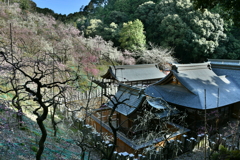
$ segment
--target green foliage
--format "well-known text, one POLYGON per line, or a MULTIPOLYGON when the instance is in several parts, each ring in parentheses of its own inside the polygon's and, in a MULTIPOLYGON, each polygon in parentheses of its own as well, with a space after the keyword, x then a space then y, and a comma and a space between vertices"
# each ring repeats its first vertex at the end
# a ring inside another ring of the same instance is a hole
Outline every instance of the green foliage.
POLYGON ((32 133, 37 136, 41 136, 42 135, 38 132, 33 130, 32 133))
POLYGON ((29 129, 25 126, 21 126, 20 129, 21 130, 25 131, 29 131, 29 129))
POLYGON ((221 159, 228 160, 239 160, 240 158, 240 151, 238 150, 230 150, 232 151, 227 150, 224 146, 220 145, 219 150, 219 152, 213 154, 211 157, 212 160, 217 160, 221 159))
POLYGON ((176 57, 184 61, 188 61, 195 62, 207 57, 214 53, 215 49, 219 46, 219 42, 224 40, 226 36, 223 32, 224 31, 223 26, 224 25, 223 21, 218 14, 213 14, 207 10, 203 13, 199 11, 194 10, 191 2, 183 0, 164 0, 155 6, 155 12, 158 13, 155 17, 155 21, 151 24, 155 29, 152 34, 153 35, 150 40, 159 44, 164 47, 170 47, 175 48, 176 57))
POLYGON ((113 8, 114 10, 126 13, 129 17, 133 17, 132 16, 134 13, 137 7, 138 9, 139 5, 143 4, 144 3, 149 1, 147 0, 116 0, 113 6, 113 8))
POLYGON ((107 41, 111 41, 116 45, 117 45, 120 43, 118 42, 120 29, 119 27, 116 23, 112 22, 109 26, 105 26, 103 29, 103 30, 100 34, 101 37, 107 41))
POLYGON ((24 10, 26 10, 30 9, 30 1, 28 0, 21 0, 20 3, 20 8, 24 10))
POLYGON ((88 37, 95 37, 96 35, 100 35, 101 31, 103 30, 103 26, 102 26, 103 24, 101 20, 99 19, 91 19, 90 22, 89 26, 87 27, 85 31, 85 35, 88 37))
POLYGON ((229 26, 231 27, 228 27, 226 32, 227 34, 227 40, 219 44, 221 45, 216 49, 215 54, 211 57, 214 58, 231 59, 239 59, 240 57, 240 32, 238 28, 233 26, 229 26))
POLYGON ((129 19, 128 14, 124 13, 126 12, 116 11, 115 10, 110 12, 109 12, 105 19, 105 23, 108 24, 112 23, 113 22, 117 24, 121 24, 128 21, 129 19))
POLYGON ((42 13, 46 15, 54 15, 54 11, 48 8, 41 8, 37 7, 36 10, 38 13, 42 13))
POLYGON ((143 25, 141 21, 137 19, 138 20, 128 22, 123 24, 123 27, 120 33, 120 37, 119 41, 121 44, 121 48, 124 49, 132 51, 140 51, 144 49, 145 47, 146 42, 146 38, 143 32, 144 30, 143 25))
MULTIPOLYGON (((35 58, 36 54, 50 53, 55 52, 57 56, 53 58, 61 63, 61 67, 78 65, 79 63, 83 65, 84 73, 95 74, 97 73, 97 64, 100 56, 103 54, 113 60, 122 61, 122 53, 114 47, 112 42, 107 42, 95 35, 99 35, 103 37, 107 40, 111 40, 118 45, 120 27, 115 23, 111 23, 108 25, 104 24, 100 19, 90 19, 86 17, 79 17, 75 24, 82 30, 85 30, 85 35, 92 38, 86 39, 83 32, 81 32, 72 24, 65 24, 56 20, 50 15, 45 16, 45 15, 32 12, 25 12, 23 13, 18 4, 14 4, 9 7, 4 7, 4 10, 0 10, 0 33, 1 31, 0 41, 1 47, 6 46, 10 44, 9 33, 9 25, 11 22, 12 26, 14 44, 14 48, 21 48, 20 52, 22 56, 35 58)), ((47 13, 51 14, 53 12, 48 9, 42 9, 47 13)))
POLYGON ((199 9, 203 10, 207 8, 210 9, 216 7, 218 7, 222 10, 219 13, 225 17, 225 19, 229 19, 230 18, 234 21, 235 25, 240 26, 240 14, 239 10, 240 6, 240 1, 238 0, 193 0, 195 8, 201 8, 199 9))
POLYGON ((88 25, 88 20, 87 19, 84 15, 83 17, 77 19, 76 21, 77 27, 80 31, 84 31, 85 27, 86 29, 88 25))
MULTIPOLYGON (((194 0, 194 5, 188 0, 154 0, 150 1, 146 0, 91 0, 87 6, 82 6, 79 12, 77 12, 67 15, 56 14, 51 9, 45 8, 44 9, 36 7, 36 4, 30 0, 24 0, 20 3, 22 9, 30 9, 35 7, 37 12, 52 16, 57 20, 77 26, 80 31, 84 31, 84 36, 89 37, 101 36, 105 40, 114 42, 114 46, 119 47, 123 43, 119 43, 120 35, 120 31, 124 23, 138 19, 144 24, 145 34, 147 42, 152 42, 161 46, 166 47, 174 48, 176 57, 183 60, 181 62, 193 62, 201 59, 213 57, 218 58, 239 58, 239 49, 238 45, 239 37, 232 33, 229 33, 227 29, 223 30, 223 22, 222 18, 226 18, 224 23, 234 21, 235 25, 239 23, 239 5, 240 5, 239 1, 211 0, 194 0), (204 8, 212 9, 210 12, 204 8), (225 36, 225 32, 228 36, 226 39, 225 36), (195 9, 200 8, 201 10, 195 9)), ((10 2, 12 3, 19 0, 15 0, 10 2)), ((39 29, 39 31, 44 32, 44 30, 39 29)), ((1 20, 0 26, 1 27, 2 22, 1 20)))
POLYGON ((25 146, 25 143, 21 143, 18 145, 25 146))
MULTIPOLYGON (((223 26, 227 21, 224 22, 222 18, 223 14, 229 15, 230 12, 225 12, 224 6, 220 5, 223 1, 221 0, 218 5, 216 0, 211 0, 207 2, 214 2, 215 8, 210 11, 205 9, 201 10, 196 10, 190 0, 155 0, 151 1, 143 0, 112 0, 97 2, 99 1, 91 0, 101 9, 95 10, 96 12, 90 16, 95 17, 102 20, 101 24, 104 28, 102 33, 106 33, 108 36, 101 35, 104 39, 113 41, 115 46, 120 46, 124 48, 122 43, 115 39, 121 39, 117 36, 119 32, 114 32, 114 36, 110 36, 108 31, 113 29, 108 25, 113 22, 118 25, 118 30, 121 29, 124 23, 138 19, 144 24, 144 28, 146 32, 145 36, 146 36, 147 43, 152 42, 165 48, 174 48, 175 56, 183 62, 195 62, 202 61, 206 58, 214 57, 215 58, 238 58, 239 56, 238 45, 239 37, 232 33, 228 33, 228 30, 223 26)), ((227 22, 231 25, 232 20, 230 18, 227 22)), ((204 2, 204 0, 194 0, 196 1, 200 1, 204 2)))
MULTIPOLYGON (((139 6, 136 10, 134 14, 134 18, 137 18, 141 20, 144 25, 147 35, 146 33, 146 39, 151 41, 152 39, 153 36, 154 38, 155 31, 154 31, 155 29, 153 24, 156 23, 153 21, 155 21, 154 17, 155 17, 157 13, 155 11, 156 2, 155 4, 153 1, 148 1, 150 2, 146 2, 139 6)), ((154 42, 153 40, 152 42, 154 42)))
MULTIPOLYGON (((131 6, 131 4, 129 0, 116 0, 115 4, 114 5, 114 9, 121 12, 129 13, 131 9, 133 6, 131 6)), ((132 1, 134 0, 130 0, 132 1)))
MULTIPOLYGON (((89 37, 101 36, 105 41, 112 41, 114 46, 124 49, 129 49, 132 51, 137 51, 141 50, 138 43, 133 42, 133 35, 128 37, 122 34, 124 30, 122 28, 124 23, 134 22, 137 18, 143 23, 145 32, 145 40, 142 44, 151 42, 165 48, 174 48, 175 56, 183 62, 193 62, 202 61, 206 58, 215 58, 240 59, 240 54, 239 45, 240 37, 235 34, 232 29, 224 28, 222 24, 228 22, 231 26, 232 20, 236 25, 239 21, 239 11, 239 1, 212 0, 208 1, 204 0, 194 0, 194 5, 188 0, 154 0, 150 1, 146 0, 91 0, 87 6, 82 6, 80 12, 76 12, 68 15, 55 14, 51 9, 45 8, 44 9, 36 7, 36 4, 30 0, 14 0, 9 3, 19 2, 21 9, 28 10, 35 8, 37 12, 52 16, 56 19, 61 21, 78 27, 82 35, 89 37), (206 8, 211 8, 211 12, 205 9, 206 8), (223 23, 222 17, 226 19, 223 23), (196 8, 202 8, 198 11, 196 8)), ((50 42, 44 38, 42 40, 40 37, 29 40, 33 44, 27 49, 34 52, 38 49, 42 48, 46 51, 51 51, 54 43, 50 42)), ((49 38, 59 40, 58 33, 49 33, 55 28, 44 29, 44 27, 53 25, 46 20, 47 23, 42 22, 42 20, 36 20, 38 25, 37 34, 48 33, 49 38)), ((6 9, 6 13, 10 13, 0 18, 0 28, 7 23, 3 19, 9 17, 14 18, 15 14, 12 14, 10 9, 6 9)), ((0 37, 0 41, 9 42, 5 35, 0 37)), ((35 27, 33 23, 23 25, 35 27)), ((27 37, 33 37, 31 34, 27 37)), ((24 17, 32 17, 28 15, 24 17)), ((2 32, 7 34, 7 31, 2 32)), ((25 47, 23 44, 21 48, 25 47)), ((66 46, 75 46, 69 45, 66 46)))
POLYGON ((31 150, 35 152, 39 151, 38 150, 38 147, 36 146, 31 146, 31 150))

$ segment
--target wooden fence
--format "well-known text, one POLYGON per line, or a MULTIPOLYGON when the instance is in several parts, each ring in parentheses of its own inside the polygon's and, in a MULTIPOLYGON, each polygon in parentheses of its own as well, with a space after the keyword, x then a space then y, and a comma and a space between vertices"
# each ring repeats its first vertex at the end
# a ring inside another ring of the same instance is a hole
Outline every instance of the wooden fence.
MULTIPOLYGON (((203 135, 198 135, 197 139, 192 137, 188 138, 187 135, 182 136, 182 140, 174 140, 168 141, 167 145, 163 147, 156 148, 156 147, 151 148, 151 147, 145 149, 145 153, 144 155, 140 154, 136 157, 133 153, 121 152, 119 153, 115 151, 113 155, 112 160, 162 160, 173 159, 180 155, 185 153, 187 152, 191 152, 195 149, 204 151, 206 146, 206 156, 208 160, 209 155, 212 150, 211 148, 218 148, 220 144, 221 145, 222 145, 229 150, 240 150, 239 145, 239 141, 238 143, 237 141, 235 145, 229 144, 227 142, 227 138, 222 136, 222 135, 217 136, 214 140, 209 140, 207 135, 201 134, 203 135), (209 145, 212 145, 210 149, 209 145)), ((111 150, 111 148, 112 144, 106 144, 106 149, 111 150)))
POLYGON ((110 85, 110 86, 106 88, 107 89, 103 91, 102 88, 98 87, 94 89, 93 88, 91 92, 87 91, 84 92, 78 91, 72 88, 68 88, 67 93, 66 91, 65 96, 68 102, 69 101, 76 101, 89 99, 101 97, 103 93, 107 94, 108 95, 112 94, 112 96, 113 94, 114 96, 117 91, 118 87, 113 85, 110 85))

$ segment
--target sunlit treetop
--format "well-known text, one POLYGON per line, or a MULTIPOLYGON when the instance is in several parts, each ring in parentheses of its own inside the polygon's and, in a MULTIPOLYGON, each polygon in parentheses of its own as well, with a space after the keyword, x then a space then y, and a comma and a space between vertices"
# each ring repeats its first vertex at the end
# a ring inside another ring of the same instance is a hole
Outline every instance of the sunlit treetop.
POLYGON ((196 9, 199 9, 203 10, 207 8, 207 9, 211 9, 215 7, 220 7, 218 8, 222 10, 222 12, 221 12, 226 19, 227 19, 231 18, 235 24, 235 25, 240 27, 240 10, 239 12, 240 6, 240 1, 238 0, 192 0, 196 9))

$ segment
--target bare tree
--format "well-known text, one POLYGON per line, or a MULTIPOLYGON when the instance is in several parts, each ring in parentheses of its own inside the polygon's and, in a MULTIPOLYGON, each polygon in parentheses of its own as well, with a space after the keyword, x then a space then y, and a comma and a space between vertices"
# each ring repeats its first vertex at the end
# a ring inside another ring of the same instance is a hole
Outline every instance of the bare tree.
POLYGON ((106 97, 110 100, 113 105, 113 109, 112 107, 110 114, 108 116, 108 124, 110 127, 112 131, 113 135, 113 146, 108 157, 106 157, 110 160, 111 160, 112 156, 113 156, 113 152, 114 152, 117 145, 117 133, 121 126, 121 123, 118 127, 114 126, 112 121, 113 115, 115 111, 120 104, 125 104, 125 100, 126 101, 130 99, 125 99, 121 101, 115 96, 113 95, 107 95, 105 94, 106 97))
POLYGON ((86 123, 86 121, 94 112, 93 108, 89 106, 90 102, 90 99, 87 100, 86 107, 82 106, 78 109, 70 111, 74 113, 79 112, 85 110, 86 113, 84 117, 83 115, 81 119, 72 118, 72 120, 76 122, 71 126, 77 129, 78 129, 77 133, 74 133, 75 137, 73 136, 72 136, 76 143, 81 149, 82 153, 82 158, 84 158, 85 152, 87 150, 92 149, 96 151, 99 151, 102 157, 102 159, 106 159, 111 160, 113 156, 113 152, 115 151, 117 144, 117 133, 121 125, 117 127, 114 126, 112 121, 113 115, 116 109, 120 104, 124 104, 127 99, 120 101, 116 96, 112 95, 108 95, 104 94, 114 105, 109 115, 108 116, 108 124, 110 127, 114 136, 111 138, 112 142, 110 142, 112 147, 110 149, 106 147, 106 143, 109 139, 109 137, 104 135, 103 133, 99 133, 93 130, 92 126, 91 126, 86 123))
MULTIPOLYGON (((8 70, 4 70, 5 74, 11 75, 12 72, 17 73, 14 76, 18 75, 21 79, 13 85, 13 81, 16 77, 11 78, 12 85, 7 87, 5 91, 1 89, 4 93, 15 91, 15 95, 12 101, 19 107, 19 103, 20 99, 18 97, 22 100, 26 100, 33 103, 38 106, 33 112, 37 117, 37 123, 41 131, 42 135, 39 141, 39 148, 36 155, 36 159, 38 160, 40 159, 44 149, 44 143, 47 136, 47 132, 43 122, 45 121, 48 115, 49 111, 49 107, 52 107, 55 103, 56 99, 66 90, 66 86, 70 85, 79 79, 78 75, 69 70, 65 67, 60 66, 56 64, 54 68, 55 75, 63 75, 60 80, 57 78, 53 81, 49 81, 53 73, 53 69, 51 68, 48 60, 51 59, 51 54, 37 54, 33 57, 18 55, 18 53, 8 52, 8 50, 0 51, 1 65, 4 66, 8 66, 5 68, 11 68, 10 73, 8 70), (56 90, 54 94, 49 94, 52 90, 56 90), (28 99, 22 99, 22 97, 28 97, 28 99)), ((0 50, 4 50, 3 48, 0 50)))
MULTIPOLYGON (((149 147, 158 146, 163 148, 167 151, 169 141, 177 136, 176 133, 185 133, 186 131, 185 127, 186 127, 185 119, 186 115, 185 113, 181 113, 175 108, 170 106, 167 102, 160 98, 155 99, 151 99, 156 102, 157 105, 153 106, 146 100, 137 108, 135 112, 122 121, 117 122, 113 122, 114 114, 117 110, 120 105, 124 105, 128 106, 131 100, 131 95, 127 96, 131 89, 129 90, 122 91, 122 94, 114 95, 105 95, 109 100, 108 104, 111 104, 111 107, 107 116, 108 118, 106 123, 110 127, 112 135, 111 145, 112 145, 110 149, 107 154, 103 154, 105 159, 112 159, 113 153, 117 146, 117 136, 120 131, 123 134, 135 144, 141 146, 149 147), (128 131, 123 130, 124 123, 129 120, 133 122, 131 128, 127 128, 128 131)), ((179 151, 180 149, 180 145, 177 149, 179 151)), ((176 150, 175 155, 176 157, 177 152, 176 150)), ((139 94, 143 94, 141 91, 139 94)), ((165 152, 168 153, 168 151, 165 152)))
POLYGON ((137 63, 155 63, 159 64, 159 65, 161 69, 170 69, 169 67, 169 63, 170 64, 177 61, 177 59, 173 57, 173 53, 174 53, 172 49, 163 48, 152 44, 150 44, 150 49, 146 50, 144 50, 137 60, 137 63))
MULTIPOLYGON (((161 149, 167 150, 165 155, 167 158, 171 158, 167 156, 170 154, 170 149, 168 152, 168 144, 171 139, 175 139, 176 137, 175 133, 180 132, 184 133, 185 127, 187 126, 185 122, 186 114, 186 113, 180 111, 174 107, 170 106, 164 99, 160 98, 149 98, 149 100, 151 100, 155 101, 155 106, 150 105, 146 100, 141 110, 137 116, 134 120, 134 124, 131 130, 136 133, 140 131, 142 131, 140 133, 135 135, 133 138, 136 143, 140 145, 147 142, 151 142, 153 144, 148 147, 154 148, 154 150, 158 150, 158 147, 163 148, 161 149)), ((171 155, 176 157, 176 153, 180 150, 180 145, 175 151, 175 155, 173 154, 171 155)), ((148 150, 144 150, 144 152, 148 153, 148 150)))
POLYGON ((20 104, 28 99, 28 97, 21 97, 19 96, 21 93, 19 86, 18 87, 17 83, 19 80, 16 75, 16 71, 9 67, 4 67, 3 69, 2 67, 0 74, 1 72, 2 77, 1 78, 1 86, 6 86, 6 88, 12 88, 10 89, 4 89, 0 88, 0 93, 5 94, 12 94, 13 98, 12 96, 11 102, 13 106, 17 109, 16 116, 19 126, 22 126, 22 122, 23 118, 22 117, 23 115, 22 104, 20 104), (7 74, 3 71, 8 70, 9 72, 9 74, 7 74))
POLYGON ((67 119, 68 127, 69 127, 67 132, 69 137, 71 137, 74 141, 76 145, 80 147, 81 151, 81 158, 84 159, 87 150, 89 152, 89 156, 91 151, 100 151, 100 154, 105 156, 103 157, 107 157, 107 154, 101 146, 104 146, 103 140, 104 140, 99 133, 95 130, 87 123, 88 119, 94 111, 95 109, 99 107, 102 101, 101 99, 100 101, 101 95, 96 95, 96 97, 91 97, 92 94, 97 87, 98 86, 94 85, 93 81, 91 81, 92 77, 88 77, 89 81, 90 81, 90 85, 82 86, 78 91, 79 93, 83 93, 82 92, 86 94, 86 98, 82 99, 81 97, 77 97, 77 99, 72 99, 72 96, 75 97, 76 95, 69 90, 68 92, 69 96, 70 94, 69 99, 64 99, 64 106, 67 111, 68 117, 66 117, 67 119))

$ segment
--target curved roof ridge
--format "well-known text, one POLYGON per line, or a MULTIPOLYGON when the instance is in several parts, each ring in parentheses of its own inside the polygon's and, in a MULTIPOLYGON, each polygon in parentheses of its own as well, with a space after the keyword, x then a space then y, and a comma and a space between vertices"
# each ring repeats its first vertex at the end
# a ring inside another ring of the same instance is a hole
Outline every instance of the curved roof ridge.
POLYGON ((197 95, 196 91, 195 93, 192 87, 188 85, 187 86, 185 82, 184 84, 184 82, 181 78, 177 78, 179 77, 177 73, 173 72, 173 74, 181 84, 183 87, 187 89, 187 90, 195 95, 197 95))
POLYGON ((196 64, 174 64, 172 69, 169 75, 160 81, 154 84, 160 84, 158 85, 150 86, 146 88, 146 92, 148 95, 152 95, 156 97, 160 96, 168 102, 179 105, 193 108, 198 109, 205 109, 205 102, 207 109, 211 109, 228 105, 240 101, 240 90, 237 84, 233 81, 235 77, 219 77, 212 69, 209 63, 198 63, 196 64), (181 84, 181 86, 176 84, 166 84, 172 77, 170 76, 174 76, 181 84), (207 92, 205 94, 204 88, 207 92), (205 100, 205 95, 206 97, 206 103, 205 100))
POLYGON ((209 62, 212 64, 218 64, 233 65, 238 65, 239 67, 240 63, 240 60, 225 59, 208 59, 208 63, 209 62))
POLYGON ((171 76, 175 76, 185 89, 186 89, 190 92, 196 95, 198 95, 186 86, 184 84, 181 80, 180 78, 179 80, 177 73, 179 72, 175 73, 172 69, 169 74, 162 79, 152 84, 153 85, 160 85, 165 83, 171 76))
POLYGON ((192 70, 205 69, 210 69, 210 64, 209 62, 205 62, 203 63, 199 63, 183 64, 173 64, 172 69, 173 70, 177 71, 176 72, 188 70, 192 70))
POLYGON ((118 69, 122 69, 120 68, 124 69, 128 69, 139 68, 144 68, 151 67, 155 66, 157 69, 158 65, 159 64, 137 64, 133 65, 124 65, 110 66, 115 68, 118 69))
POLYGON ((171 70, 170 73, 163 78, 156 82, 150 85, 152 85, 161 84, 165 82, 166 80, 167 82, 167 79, 171 77, 173 74, 171 70))
POLYGON ((210 63, 206 62, 205 63, 201 63, 183 64, 179 64, 174 66, 177 67, 173 69, 173 73, 174 75, 181 84, 188 90, 192 93, 196 95, 200 94, 199 93, 198 90, 200 89, 208 83, 208 85, 215 85, 213 79, 218 77, 211 69, 210 63))
POLYGON ((100 77, 108 79, 114 79, 121 82, 127 82, 142 81, 153 80, 157 80, 162 78, 166 76, 163 72, 161 72, 157 64, 143 64, 139 65, 127 65, 113 66, 109 66, 107 73, 100 77))
POLYGON ((109 66, 108 70, 107 71, 104 75, 100 76, 103 78, 108 78, 106 77, 111 76, 115 78, 116 79, 117 78, 115 74, 113 73, 112 68, 113 67, 115 66, 109 66))

